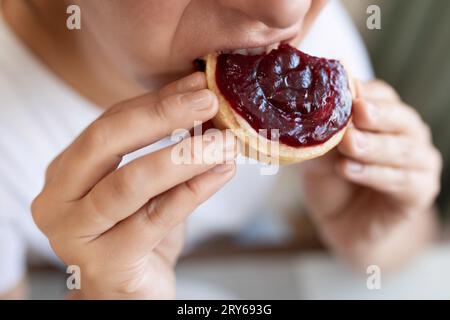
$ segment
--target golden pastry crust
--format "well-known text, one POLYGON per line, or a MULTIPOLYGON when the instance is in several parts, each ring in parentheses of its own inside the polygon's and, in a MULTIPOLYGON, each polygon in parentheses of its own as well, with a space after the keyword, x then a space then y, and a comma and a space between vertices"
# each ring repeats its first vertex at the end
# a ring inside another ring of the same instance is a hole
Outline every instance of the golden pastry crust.
MULTIPOLYGON (((206 75, 208 87, 211 90, 217 95, 219 102, 219 110, 213 121, 214 125, 220 129, 230 129, 239 139, 245 155, 262 162, 273 164, 289 164, 298 163, 315 158, 320 157, 338 145, 342 139, 349 125, 343 128, 324 143, 319 145, 304 147, 293 147, 277 142, 273 142, 259 134, 251 127, 247 121, 234 111, 217 86, 215 76, 217 60, 217 54, 211 54, 206 57, 206 75)), ((354 97, 355 89, 353 81, 349 81, 353 98, 354 97)))

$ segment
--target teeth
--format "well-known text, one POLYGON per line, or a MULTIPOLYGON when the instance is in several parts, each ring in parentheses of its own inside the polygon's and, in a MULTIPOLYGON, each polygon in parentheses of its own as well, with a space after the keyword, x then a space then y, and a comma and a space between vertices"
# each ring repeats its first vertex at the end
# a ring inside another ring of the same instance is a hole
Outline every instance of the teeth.
POLYGON ((268 53, 279 46, 279 43, 275 43, 273 44, 268 46, 253 48, 244 49, 246 48, 233 49, 223 50, 222 52, 227 54, 228 53, 234 54, 249 55, 258 55, 266 53, 268 53))
POLYGON ((233 52, 231 53, 236 54, 247 55, 248 51, 247 49, 235 49, 231 51, 233 52))
POLYGON ((266 48, 268 47, 260 47, 258 48, 254 48, 248 49, 249 56, 250 55, 258 55, 266 53, 266 48))

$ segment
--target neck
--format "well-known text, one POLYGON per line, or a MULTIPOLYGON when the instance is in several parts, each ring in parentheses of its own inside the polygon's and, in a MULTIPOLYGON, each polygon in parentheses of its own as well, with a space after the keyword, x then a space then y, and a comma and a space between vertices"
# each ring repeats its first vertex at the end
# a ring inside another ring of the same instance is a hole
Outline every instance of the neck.
POLYGON ((102 50, 91 36, 88 30, 67 30, 66 25, 66 1, 26 0, 2 0, 2 11, 6 21, 21 40, 50 70, 75 90, 102 108, 106 108, 118 102, 143 93, 143 88, 120 72, 116 66, 107 59, 107 55, 102 54, 102 50))

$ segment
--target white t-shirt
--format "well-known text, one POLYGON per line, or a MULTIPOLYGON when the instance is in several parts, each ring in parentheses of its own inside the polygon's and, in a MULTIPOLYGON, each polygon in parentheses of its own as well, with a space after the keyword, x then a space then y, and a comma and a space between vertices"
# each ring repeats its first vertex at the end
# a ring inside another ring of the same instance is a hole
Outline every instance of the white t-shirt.
MULTIPOLYGON (((0 293, 7 291, 24 276, 27 253, 51 262, 59 263, 45 238, 33 223, 29 207, 32 200, 43 187, 45 169, 51 160, 59 153, 87 126, 101 114, 101 110, 79 95, 42 65, 16 37, 2 19, 0 14, 0 293)), ((270 192, 276 177, 260 175, 260 165, 239 165, 236 178, 193 213, 188 224, 188 243, 191 245, 217 232, 231 232, 247 222, 265 206, 264 200, 270 192)), ((355 76, 361 79, 370 79, 372 75, 369 59, 359 36, 346 13, 338 2, 332 1, 323 11, 302 45, 302 49, 314 55, 344 59, 352 70, 355 76)), ((124 162, 169 143, 167 138, 155 144, 127 157, 124 162)))

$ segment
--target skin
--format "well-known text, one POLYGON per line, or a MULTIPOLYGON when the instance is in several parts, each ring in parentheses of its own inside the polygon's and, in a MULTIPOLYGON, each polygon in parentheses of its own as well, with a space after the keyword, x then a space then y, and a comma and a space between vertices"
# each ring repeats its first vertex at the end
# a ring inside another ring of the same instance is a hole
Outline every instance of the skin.
MULTIPOLYGON (((107 110, 52 162, 47 171, 45 187, 33 203, 32 210, 36 224, 47 236, 55 252, 66 263, 82 267, 82 289, 69 298, 173 298, 175 293, 173 268, 183 243, 183 223, 190 213, 234 176, 235 139, 208 141, 205 135, 193 139, 212 148, 221 156, 213 163, 176 166, 169 158, 173 146, 135 160, 123 167, 117 168, 123 155, 156 141, 178 128, 191 129, 194 120, 207 121, 217 112, 217 98, 207 89, 204 74, 193 72, 192 61, 210 52, 224 49, 256 47, 290 39, 294 44, 300 41, 326 1, 288 0, 249 0, 146 0, 122 1, 84 0, 70 1, 82 7, 82 31, 66 31, 65 1, 39 0, 6 0, 2 3, 6 19, 17 34, 50 69, 80 93, 107 110)), ((404 260, 431 239, 434 229, 432 205, 439 188, 440 156, 432 144, 428 128, 413 110, 402 102, 391 88, 379 81, 359 85, 359 99, 355 102, 354 129, 349 130, 338 149, 324 157, 299 166, 306 187, 306 204, 323 238, 335 252, 355 265, 378 263, 387 267, 404 260), (365 138, 362 149, 356 138, 360 134, 365 138)), ((191 152, 192 157, 201 157, 197 152, 191 152)))
POLYGON ((441 155, 431 142, 431 132, 416 111, 401 101, 399 97, 391 87, 382 81, 377 80, 358 85, 358 96, 353 105, 353 128, 348 130, 338 148, 321 158, 307 163, 301 167, 301 180, 304 186, 306 205, 318 227, 324 241, 341 257, 355 267, 365 270, 369 265, 377 265, 385 270, 399 267, 433 239, 437 233, 437 224, 433 204, 440 190, 440 176, 442 165, 441 155))

